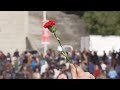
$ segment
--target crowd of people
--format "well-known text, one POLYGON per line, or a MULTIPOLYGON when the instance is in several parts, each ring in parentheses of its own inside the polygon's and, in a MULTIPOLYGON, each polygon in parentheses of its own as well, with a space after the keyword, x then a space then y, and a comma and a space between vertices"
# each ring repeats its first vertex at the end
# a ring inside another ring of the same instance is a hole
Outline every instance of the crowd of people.
POLYGON ((77 72, 78 67, 75 71, 76 66, 80 66, 79 70, 86 72, 86 74, 81 75, 83 76, 88 75, 93 79, 94 77, 97 79, 119 79, 120 77, 120 52, 115 52, 114 49, 111 53, 111 50, 107 56, 105 50, 103 56, 99 56, 98 57, 97 52, 89 51, 84 50, 84 51, 75 50, 68 52, 67 53, 71 61, 72 62, 68 62, 66 58, 63 56, 61 52, 55 51, 51 49, 49 49, 48 48, 47 53, 44 57, 42 53, 26 51, 22 52, 24 53, 19 53, 19 51, 17 49, 12 56, 9 52, 6 56, 1 50, 0 53, 0 79, 77 79, 72 76, 76 76, 77 78, 78 73, 80 77, 81 73, 82 72, 77 72), (87 73, 88 71, 90 74, 87 73))

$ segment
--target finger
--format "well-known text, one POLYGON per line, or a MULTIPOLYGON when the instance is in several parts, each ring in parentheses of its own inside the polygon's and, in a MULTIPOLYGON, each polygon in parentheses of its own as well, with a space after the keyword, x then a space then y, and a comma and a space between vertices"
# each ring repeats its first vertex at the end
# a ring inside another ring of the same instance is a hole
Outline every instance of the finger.
POLYGON ((70 64, 71 71, 73 78, 73 79, 77 79, 77 75, 75 66, 72 64, 70 64))
POLYGON ((84 72, 84 77, 88 79, 92 79, 93 78, 91 74, 88 72, 84 72))
POLYGON ((84 73, 84 72, 81 67, 77 67, 77 73, 80 74, 84 73))

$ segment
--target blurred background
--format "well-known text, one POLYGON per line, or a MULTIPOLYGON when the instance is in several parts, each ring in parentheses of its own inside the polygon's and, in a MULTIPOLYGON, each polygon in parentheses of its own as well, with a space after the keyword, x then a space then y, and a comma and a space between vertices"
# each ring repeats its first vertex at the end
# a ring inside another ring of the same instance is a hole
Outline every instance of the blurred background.
MULTIPOLYGON (((15 52, 19 52, 21 54, 29 55, 28 51, 35 51, 40 55, 44 54, 43 55, 45 59, 47 55, 47 54, 51 52, 52 53, 51 49, 52 50, 56 52, 61 52, 61 48, 53 34, 49 32, 50 31, 44 28, 43 29, 43 24, 49 20, 55 20, 56 24, 55 27, 57 28, 57 32, 56 33, 60 39, 64 49, 69 54, 70 58, 72 54, 77 57, 77 56, 80 57, 74 60, 81 61, 86 61, 87 59, 88 68, 89 64, 89 61, 93 63, 95 68, 97 68, 98 63, 103 69, 101 73, 104 74, 109 73, 109 71, 114 69, 117 67, 117 72, 119 69, 118 70, 119 66, 118 64, 120 59, 120 11, 0 11, 0 48, 1 52, 0 56, 3 53, 7 56, 9 52, 12 56, 16 56, 15 52), (110 67, 108 71, 104 73, 104 69, 108 66, 106 65, 110 65, 110 67), (26 50, 26 54, 24 53, 26 50)), ((112 78, 111 72, 108 76, 112 78)), ((113 73, 115 76, 116 74, 113 73)), ((117 77, 118 79, 118 74, 117 77)))

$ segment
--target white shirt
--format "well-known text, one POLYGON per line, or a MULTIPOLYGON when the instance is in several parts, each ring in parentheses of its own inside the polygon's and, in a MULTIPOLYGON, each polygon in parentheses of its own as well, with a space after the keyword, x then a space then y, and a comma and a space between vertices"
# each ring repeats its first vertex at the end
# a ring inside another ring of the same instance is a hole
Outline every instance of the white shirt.
POLYGON ((46 61, 45 64, 41 66, 41 73, 40 71, 41 76, 45 71, 46 73, 46 69, 48 68, 48 65, 46 61))
POLYGON ((104 63, 102 64, 101 65, 102 70, 106 70, 106 66, 107 67, 104 63))

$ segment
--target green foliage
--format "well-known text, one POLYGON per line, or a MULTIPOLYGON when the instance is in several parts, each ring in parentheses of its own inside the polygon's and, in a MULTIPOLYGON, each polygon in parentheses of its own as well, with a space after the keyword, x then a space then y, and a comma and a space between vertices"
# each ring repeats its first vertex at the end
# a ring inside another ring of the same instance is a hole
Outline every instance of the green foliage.
POLYGON ((83 16, 82 18, 85 22, 86 26, 86 29, 90 34, 95 35, 120 35, 120 11, 86 11, 83 16))

